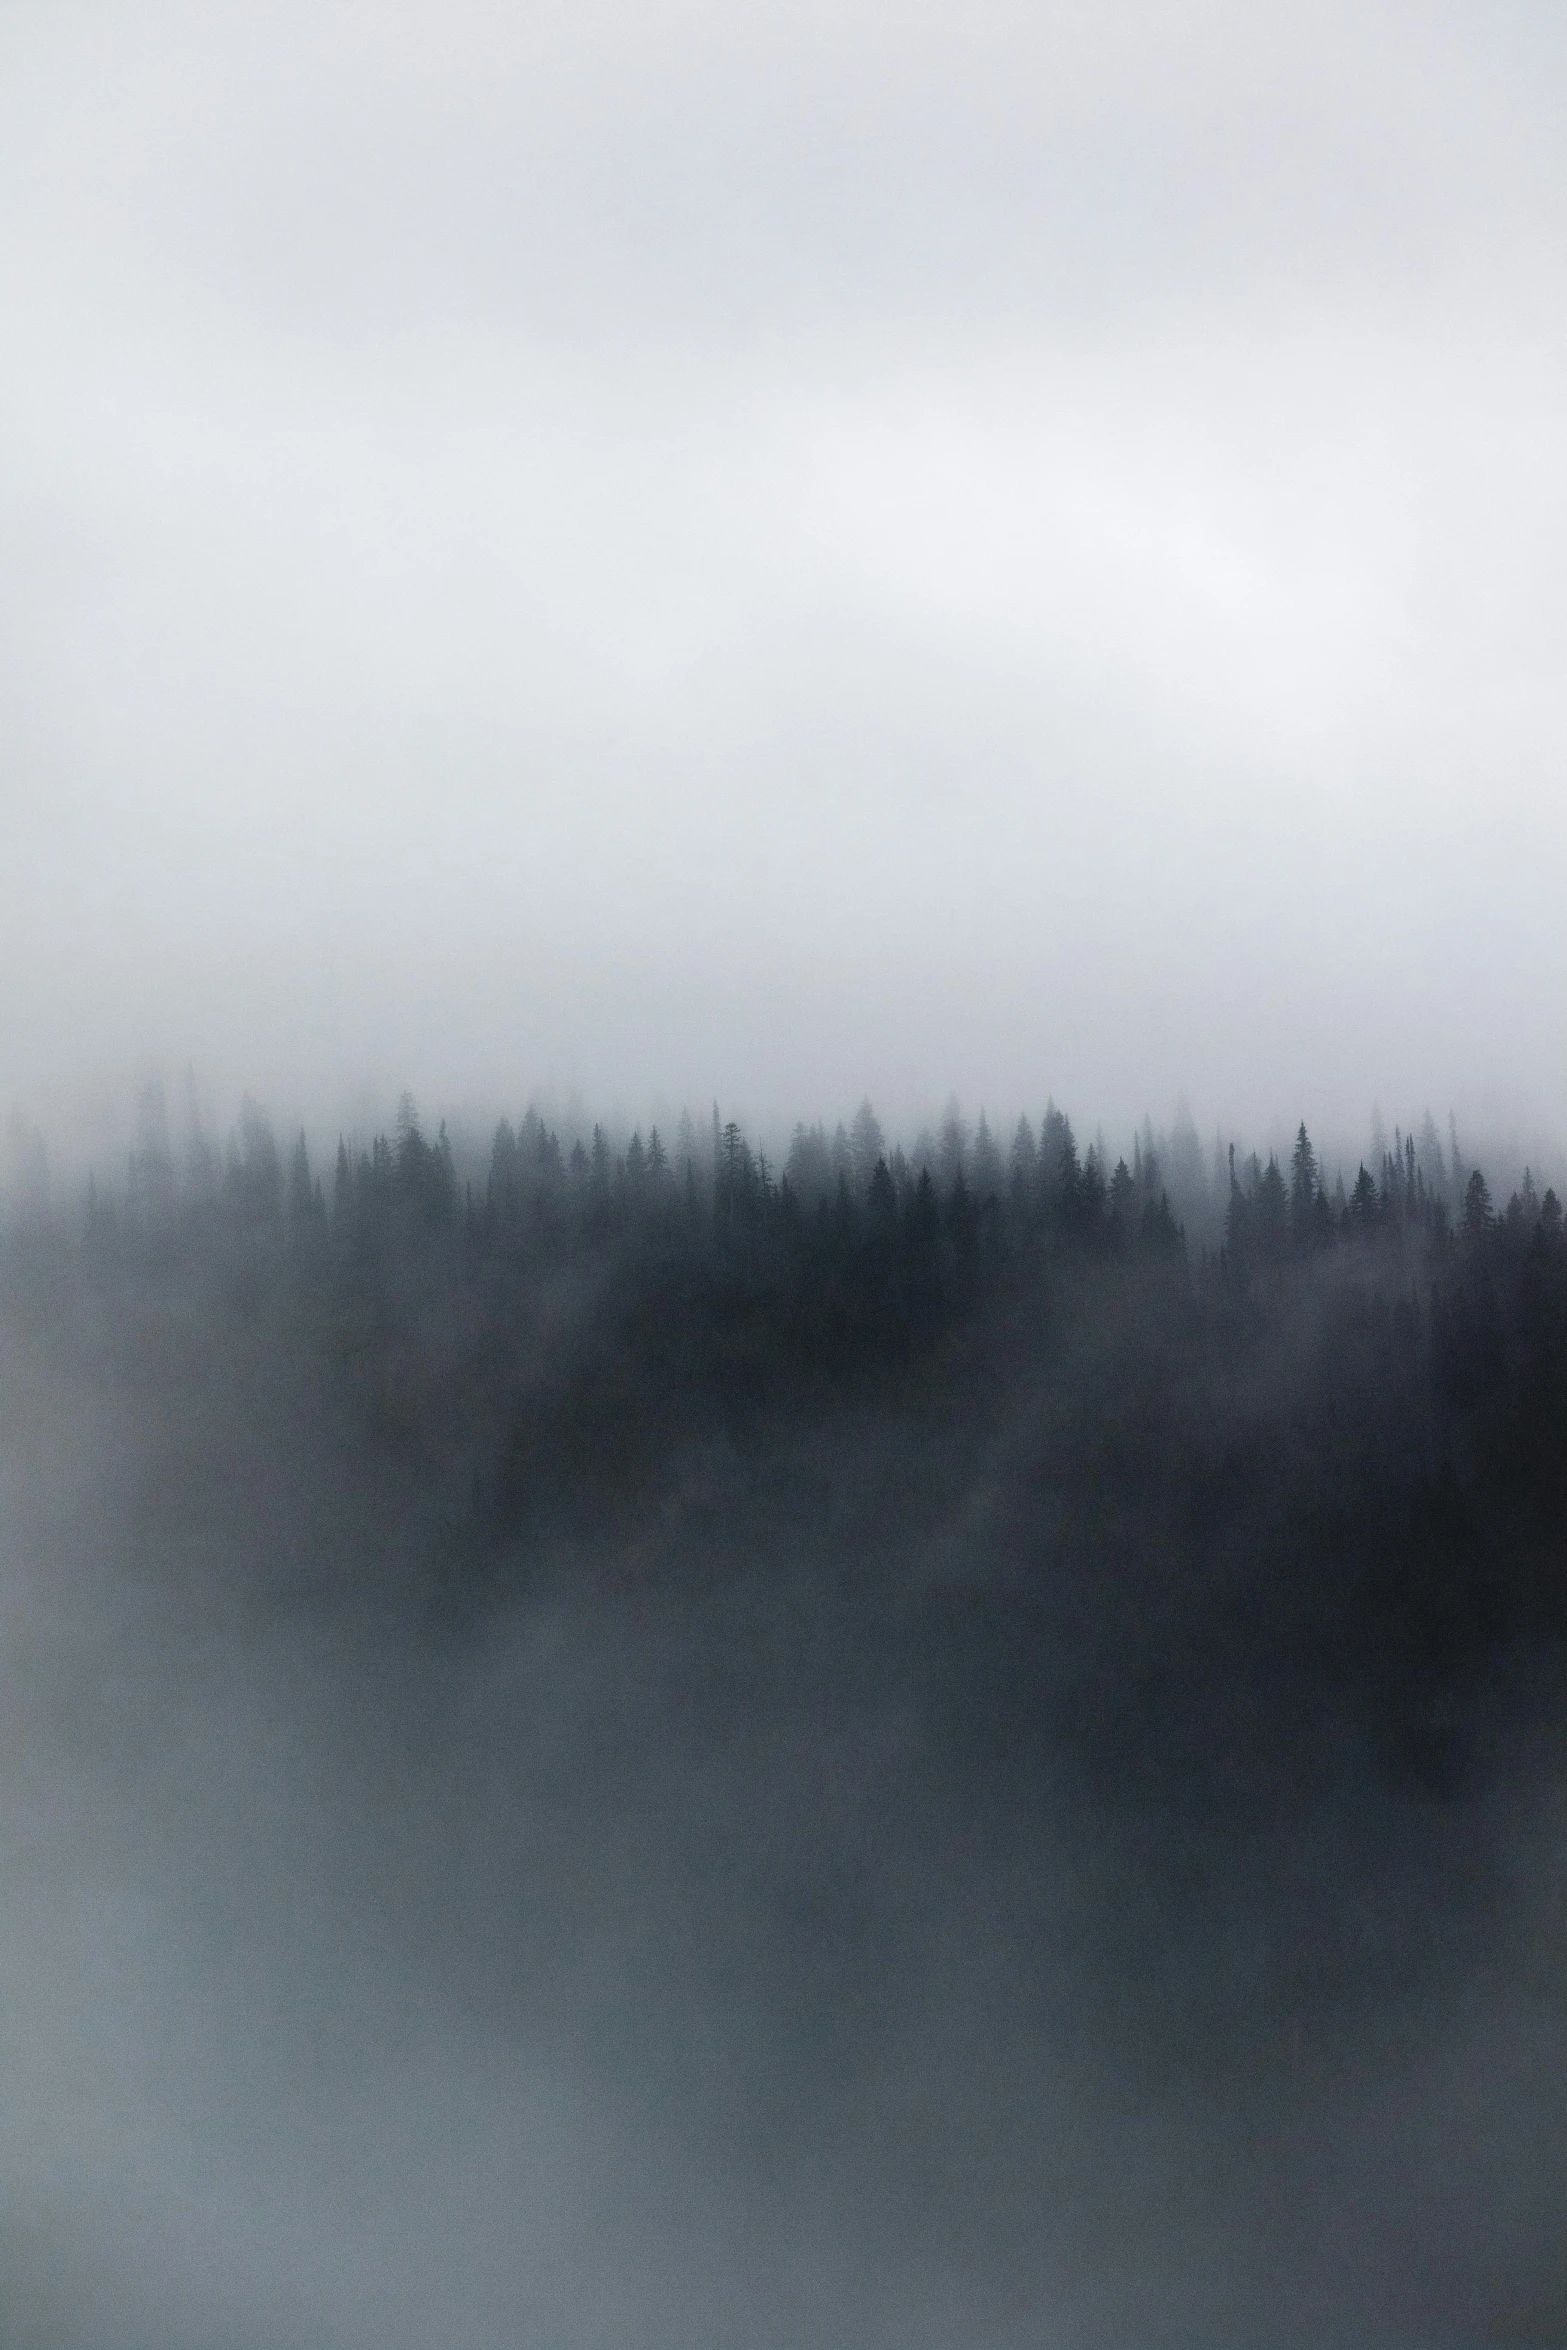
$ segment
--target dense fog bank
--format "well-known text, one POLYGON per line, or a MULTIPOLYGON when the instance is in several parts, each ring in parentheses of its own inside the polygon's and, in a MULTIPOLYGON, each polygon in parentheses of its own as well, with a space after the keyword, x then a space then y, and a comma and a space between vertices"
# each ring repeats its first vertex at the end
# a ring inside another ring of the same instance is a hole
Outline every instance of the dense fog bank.
POLYGON ((1562 1664, 1567 1258, 1553 1195, 1493 1206, 1483 1180, 1400 1153, 1338 1205, 1304 1146, 1291 1170, 1239 1168, 1211 1251, 1184 1237, 1159 1169, 1090 1170, 1066 1131, 1028 1181, 876 1160, 809 1195, 758 1165, 736 1130, 702 1163, 549 1165, 549 1132, 502 1135, 477 1194, 413 1120, 320 1184, 254 1124, 199 1183, 184 1169, 11 1234, 0 1267, 0 1601, 6 1622, 0 1960, 10 2090, 0 2115, 0 2341, 122 2350, 336 2344, 777 2345, 1549 2342, 1567 2326, 1562 1664))

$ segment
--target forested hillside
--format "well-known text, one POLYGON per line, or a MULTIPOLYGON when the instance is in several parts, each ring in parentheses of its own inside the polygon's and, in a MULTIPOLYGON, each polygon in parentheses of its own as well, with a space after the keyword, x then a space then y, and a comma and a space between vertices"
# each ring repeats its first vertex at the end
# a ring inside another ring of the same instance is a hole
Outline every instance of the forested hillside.
MULTIPOLYGON (((1097 1526, 1094 1572, 1112 1609, 1158 1556, 1201 1611, 1239 1573, 1258 1635, 1308 1643, 1315 1669, 1445 1719, 1438 1690, 1467 1681, 1508 1642, 1558 1630, 1567 1596, 1560 1560, 1567 1486, 1567 1252, 1559 1200, 1528 1177, 1498 1213, 1482 1173, 1410 1139, 1330 1192, 1303 1124, 1287 1166, 1227 1156, 1227 1201, 1198 1246, 1175 1218, 1151 1136, 1108 1170, 1054 1107, 1002 1152, 955 1121, 914 1159, 886 1143, 869 1104, 834 1140, 801 1126, 780 1172, 730 1123, 610 1146, 600 1126, 567 1149, 536 1111, 498 1128, 480 1181, 459 1179, 444 1125, 432 1140, 406 1098, 394 1132, 316 1172, 303 1135, 288 1152, 251 1108, 224 1151, 197 1142, 179 1166, 155 1138, 133 1154, 124 1186, 91 1188, 81 1215, 16 1231, 6 1261, 14 1295, 113 1346, 122 1373, 154 1379, 245 1360, 273 1392, 319 1397, 346 1457, 385 1461, 438 1497, 444 1534, 428 1565, 451 1606, 483 1606, 568 1557, 632 1542, 647 1574, 689 1565, 693 1543, 746 1550, 760 1462, 780 1495, 806 1469, 856 1509, 882 1455, 897 1462, 850 1555, 892 1577, 999 1440, 1030 1453, 1029 1492, 1053 1497, 1036 1526, 1016 1507, 985 1564, 1025 1586, 1051 1573, 1046 1521, 1097 1526), (725 1506, 694 1501, 717 1474, 725 1506)), ((1410 1752, 1441 1778, 1458 1747, 1415 1725, 1410 1752)))
POLYGON ((737 1128, 567 1138, 530 1113, 471 1166, 406 1103, 394 1131, 316 1165, 250 1110, 225 1146, 143 1139, 122 1179, 13 1221, 0 1250, 0 1591, 6 1610, 1 1957, 19 2021, 9 2109, 30 2155, 0 2225, 0 2271, 36 2338, 116 2345, 552 2341, 1078 2345, 1560 2340, 1567 1982, 1560 1903, 1567 1559, 1567 1250, 1558 1200, 1526 1180, 1498 1211, 1476 1169, 1403 1138, 1340 1194, 1301 1129, 1288 1165, 1230 1159, 1180 1215, 1151 1137, 1108 1169, 1055 1110, 1000 1152, 983 1129, 890 1148, 868 1110, 836 1137, 802 1127, 776 1170, 737 1128), (134 2265, 88 2223, 94 2198, 140 2212, 134 2265), (587 2275, 620 2296, 603 2324, 583 2307, 587 2275))

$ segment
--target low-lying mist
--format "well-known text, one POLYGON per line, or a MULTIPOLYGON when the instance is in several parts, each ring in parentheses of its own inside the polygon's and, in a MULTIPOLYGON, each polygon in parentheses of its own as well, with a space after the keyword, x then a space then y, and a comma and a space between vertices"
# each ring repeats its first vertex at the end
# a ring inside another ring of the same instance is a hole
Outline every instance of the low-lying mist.
POLYGON ((1567 1480, 1567 1251, 1553 1194, 1494 1206, 1481 1177, 1401 1151, 1340 1203, 1303 1142, 1291 1170, 1238 1167, 1208 1240, 1183 1230, 1160 1167, 1080 1161, 1066 1121, 994 1165, 890 1154, 780 1181, 732 1129, 710 1152, 550 1154, 548 1129, 504 1130, 477 1189, 409 1119, 322 1185, 250 1127, 227 1156, 17 1227, 0 1256, 0 2030, 0 2344, 7 2350, 359 2350, 1089 2345, 1551 2343, 1567 2335, 1567 2017, 1562 1532, 1567 1480))

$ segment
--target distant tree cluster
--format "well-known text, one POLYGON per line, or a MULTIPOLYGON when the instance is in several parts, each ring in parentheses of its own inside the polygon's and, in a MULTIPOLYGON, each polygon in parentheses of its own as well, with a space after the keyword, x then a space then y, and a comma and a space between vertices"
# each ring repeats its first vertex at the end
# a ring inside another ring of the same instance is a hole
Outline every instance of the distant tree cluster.
MULTIPOLYGON (((326 1184, 301 1132, 286 1147, 250 1101, 221 1149, 193 1117, 177 1158, 161 1089, 144 1094, 123 1187, 91 1185, 83 1237, 88 1268, 208 1267, 248 1299, 287 1299, 354 1360, 371 1362, 415 1297, 425 1324, 486 1330, 493 1364, 520 1354, 546 1294, 571 1295, 570 1315, 615 1316, 624 1361, 645 1384, 669 1375, 743 1400, 797 1381, 895 1375, 978 1317, 1040 1314, 1068 1288, 1090 1304, 1100 1283, 1163 1288, 1201 1315, 1277 1302, 1333 1264, 1416 1304, 1427 1350, 1446 1347, 1464 1392, 1510 1355, 1508 1334, 1554 1327, 1561 1308, 1562 1208, 1527 1175, 1498 1214, 1484 1176, 1426 1125, 1419 1142, 1398 1132, 1375 1174, 1362 1163, 1351 1186, 1325 1176, 1303 1121, 1286 1164, 1227 1153, 1225 1212, 1195 1247, 1172 1207, 1160 1151, 1147 1124, 1112 1164, 1101 1140, 1081 1149, 1071 1121, 1052 1101, 1037 1124, 1020 1117, 1003 1150, 983 1115, 971 1130, 955 1107, 908 1148, 889 1142, 869 1101, 836 1129, 797 1124, 779 1165, 715 1105, 704 1132, 685 1114, 668 1140, 656 1125, 613 1142, 601 1124, 565 1136, 534 1107, 496 1126, 486 1158, 460 1167, 444 1122, 432 1137, 406 1094, 390 1132, 338 1146, 326 1184)), ((1186 1197, 1193 1197, 1196 1139, 1177 1136, 1186 1197)))
POLYGON ((280 1388, 342 1415, 343 1442, 437 1492, 466 1579, 500 1572, 487 1564, 679 1526, 682 1556, 708 1538, 698 1503, 711 1455, 765 1462, 801 1442, 852 1480, 857 1427, 895 1428, 908 1456, 929 1449, 932 1507, 946 1507, 941 1469, 986 1427, 1038 1426, 1042 1476, 1106 1575, 1167 1557, 1205 1584, 1234 1552, 1284 1640, 1306 1637, 1287 1600, 1297 1581, 1312 1592, 1309 1670, 1370 1689, 1392 1675, 1391 1708, 1419 1744, 1430 1691, 1520 1634, 1567 1631, 1567 1247, 1560 1201, 1526 1172, 1501 1207, 1451 1135, 1399 1133, 1349 1184, 1325 1173, 1303 1122, 1286 1160, 1224 1154, 1222 1215, 1190 1131, 1161 1147, 1147 1124, 1114 1160, 1052 1103, 1000 1143, 983 1116, 971 1130, 956 1109, 909 1145, 889 1141, 869 1103, 836 1129, 799 1124, 778 1162, 722 1113, 612 1138, 601 1123, 564 1132, 533 1106, 473 1154, 404 1098, 390 1132, 338 1143, 325 1181, 302 1133, 284 1144, 252 1103, 220 1147, 194 1120, 177 1154, 160 1091, 145 1096, 123 1182, 90 1186, 84 1216, 48 1218, 29 1137, 34 1202, 0 1244, 0 1299, 86 1300, 90 1328, 124 1328, 121 1355, 160 1376, 171 1328, 224 1361, 267 1365, 280 1388), (1198 1240, 1172 1205, 1171 1161, 1182 1200, 1207 1203, 1198 1240))
POLYGON ((1525 1244, 1537 1240, 1548 1252, 1560 1237, 1562 1210, 1553 1189, 1539 1196, 1529 1169, 1498 1219, 1485 1176, 1479 1168, 1464 1169, 1455 1144, 1449 1166, 1432 1131, 1418 1153, 1413 1136, 1398 1135, 1375 1176, 1362 1161, 1348 1191, 1340 1175, 1329 1191, 1303 1121, 1292 1149, 1287 1177, 1272 1153, 1265 1168, 1255 1154, 1238 1173, 1233 1146, 1229 1154, 1228 1201, 1224 1230, 1224 1262, 1237 1278, 1343 1243, 1366 1243, 1378 1239, 1421 1243, 1429 1260, 1438 1265, 1456 1235, 1469 1259, 1481 1254, 1497 1226, 1503 1253, 1516 1256, 1525 1244))
MULTIPOLYGON (((936 1131, 891 1146, 868 1100, 847 1125, 797 1124, 779 1166, 715 1105, 704 1137, 685 1113, 668 1142, 656 1126, 613 1144, 601 1123, 564 1140, 535 1107, 496 1125, 486 1164, 460 1175, 444 1120, 432 1140, 410 1095, 403 1095, 392 1131, 357 1147, 339 1139, 328 1192, 302 1133, 284 1148, 263 1112, 249 1100, 221 1151, 192 1115, 182 1157, 175 1154, 161 1085, 143 1092, 123 1188, 90 1183, 85 1228, 95 1254, 227 1236, 325 1265, 385 1260, 430 1243, 459 1244, 465 1264, 678 1255, 729 1267, 786 1263, 923 1301, 953 1306, 1012 1266, 1183 1260, 1194 1278, 1245 1289, 1271 1272, 1347 1245, 1418 1246, 1433 1269, 1451 1255, 1516 1257, 1531 1242, 1550 1253, 1560 1239, 1561 1209, 1553 1190, 1539 1196, 1529 1171, 1499 1213, 1483 1172, 1444 1150, 1428 1117, 1420 1140, 1398 1133, 1374 1174, 1362 1161, 1351 1185, 1324 1173, 1303 1121, 1286 1164, 1228 1150, 1220 1221, 1189 1125, 1172 1143, 1184 1157, 1182 1197, 1202 1203, 1212 1246, 1189 1247, 1148 1122, 1112 1166, 1101 1140, 1081 1149, 1069 1117, 1050 1102, 1036 1127, 1023 1115, 1003 1150, 983 1114, 972 1132, 953 1103, 936 1131)), ((14 1119, 14 1149, 35 1223, 47 1192, 43 1141, 14 1119)))

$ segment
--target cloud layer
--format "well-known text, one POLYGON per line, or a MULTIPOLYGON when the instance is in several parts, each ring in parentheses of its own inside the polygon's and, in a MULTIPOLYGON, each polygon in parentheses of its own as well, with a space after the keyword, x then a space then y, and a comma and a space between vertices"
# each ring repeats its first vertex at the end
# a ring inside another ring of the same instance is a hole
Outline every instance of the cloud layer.
POLYGON ((323 1111, 357 1082, 492 1099, 542 1079, 610 1099, 713 1091, 763 1116, 875 1094, 893 1110, 946 1092, 1028 1103, 1047 1086, 1115 1119, 1189 1091, 1203 1113, 1263 1119, 1434 1101, 1554 1126, 1561 1115, 1561 525, 1564 495, 1562 37, 1542 11, 1124 9, 484 9, 12 10, 1 38, 0 276, 12 347, 0 401, 3 880, 1 1094, 49 1114, 149 1062, 198 1067, 323 1111))

